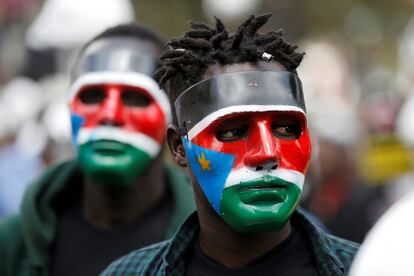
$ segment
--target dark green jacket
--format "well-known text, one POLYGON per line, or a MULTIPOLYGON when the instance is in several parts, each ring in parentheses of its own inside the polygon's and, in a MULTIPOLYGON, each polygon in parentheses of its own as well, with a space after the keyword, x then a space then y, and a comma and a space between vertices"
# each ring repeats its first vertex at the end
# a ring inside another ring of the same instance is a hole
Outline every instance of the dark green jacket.
MULTIPOLYGON (((199 230, 199 225, 197 214, 193 213, 180 228, 172 239, 137 250, 115 261, 101 274, 102 276, 133 275, 160 276, 184 276, 187 265, 187 257, 189 252, 192 248, 192 244, 199 230)), ((301 211, 297 210, 293 215, 299 223, 298 227, 302 227, 310 243, 310 248, 316 267, 317 275, 322 276, 342 276, 348 273, 350 266, 359 246, 358 244, 336 237, 330 235, 326 233, 301 211)))
MULTIPOLYGON (((51 263, 51 246, 54 240, 57 223, 58 218, 54 206, 58 197, 62 196, 67 188, 74 174, 81 174, 79 167, 75 161, 70 161, 51 166, 47 171, 31 185, 28 188, 23 199, 20 215, 11 217, 0 222, 0 276, 37 275, 49 275, 49 271, 51 263)), ((185 175, 174 169, 170 166, 165 166, 166 173, 174 196, 175 210, 166 238, 171 237, 185 218, 194 210, 193 197, 190 186, 185 175)))

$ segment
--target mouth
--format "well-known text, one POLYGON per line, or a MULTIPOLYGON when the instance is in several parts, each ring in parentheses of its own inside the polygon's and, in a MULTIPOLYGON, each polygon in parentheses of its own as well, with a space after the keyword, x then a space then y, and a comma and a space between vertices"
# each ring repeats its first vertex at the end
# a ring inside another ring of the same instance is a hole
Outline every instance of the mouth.
POLYGON ((116 141, 106 140, 97 140, 90 143, 94 152, 101 154, 108 155, 115 155, 122 154, 124 153, 127 146, 127 145, 116 141))
POLYGON ((273 204, 285 201, 287 196, 287 192, 288 186, 286 182, 278 178, 268 176, 240 184, 238 191, 241 201, 246 204, 255 205, 264 205, 273 204))
POLYGON ((278 189, 282 189, 286 188, 286 185, 273 183, 273 184, 266 185, 258 184, 246 186, 241 187, 239 190, 239 192, 253 191, 261 191, 278 189))

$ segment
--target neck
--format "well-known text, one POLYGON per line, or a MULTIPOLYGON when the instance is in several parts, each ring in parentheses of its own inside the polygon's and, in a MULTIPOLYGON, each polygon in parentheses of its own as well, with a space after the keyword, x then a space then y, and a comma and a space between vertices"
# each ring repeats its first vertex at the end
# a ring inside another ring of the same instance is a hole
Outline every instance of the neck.
POLYGON ((112 185, 106 185, 99 183, 93 183, 86 178, 83 190, 82 201, 82 211, 85 218, 94 225, 102 229, 113 230, 121 228, 127 225, 138 218, 160 201, 165 191, 162 156, 160 154, 154 161, 133 184, 127 187, 112 185))
POLYGON ((234 230, 215 214, 211 213, 215 211, 206 211, 198 210, 198 214, 200 222, 200 230, 199 241, 202 251, 209 257, 215 261, 229 268, 239 268, 244 267, 276 246, 286 239, 289 235, 291 231, 291 226, 289 221, 280 231, 275 232, 241 233, 234 230))

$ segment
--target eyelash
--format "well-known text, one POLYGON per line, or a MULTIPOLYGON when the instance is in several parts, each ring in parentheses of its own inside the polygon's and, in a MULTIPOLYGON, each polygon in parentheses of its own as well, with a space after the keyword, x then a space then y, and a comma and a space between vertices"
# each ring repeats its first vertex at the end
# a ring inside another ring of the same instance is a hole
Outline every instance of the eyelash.
MULTIPOLYGON (((289 124, 285 125, 282 123, 272 126, 272 131, 274 136, 283 139, 295 140, 299 138, 301 134, 301 129, 299 124, 289 124), (286 128, 286 134, 276 130, 279 128, 286 128)), ((236 128, 220 131, 221 130, 216 131, 216 138, 220 141, 227 142, 231 142, 240 140, 246 137, 248 130, 248 125, 241 127, 234 127, 236 128), (228 133, 232 133, 231 137, 225 137, 223 136, 228 133), (239 132, 239 134, 236 133, 239 132)))
POLYGON ((301 130, 300 126, 296 124, 291 124, 293 125, 277 125, 272 127, 273 131, 273 134, 278 137, 291 139, 294 140, 299 138, 301 134, 301 130), (282 128, 281 127, 288 129, 287 131, 288 133, 289 134, 275 133, 278 128, 282 128), (292 136, 294 137, 291 137, 292 136))
MULTIPOLYGON (((151 104, 151 99, 143 93, 140 93, 130 89, 126 88, 122 90, 121 96, 121 100, 124 105, 132 107, 145 107, 151 104)), ((79 98, 81 102, 88 105, 99 104, 105 99, 106 95, 105 91, 102 88, 99 87, 95 88, 90 88, 81 92, 79 95, 79 98)))

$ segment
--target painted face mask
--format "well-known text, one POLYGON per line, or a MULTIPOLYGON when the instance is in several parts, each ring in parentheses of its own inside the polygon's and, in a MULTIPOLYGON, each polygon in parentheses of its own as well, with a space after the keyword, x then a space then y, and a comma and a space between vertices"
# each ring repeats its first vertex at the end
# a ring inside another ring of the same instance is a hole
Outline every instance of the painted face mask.
POLYGON ((304 176, 309 163, 311 150, 302 91, 300 82, 296 75, 285 72, 267 71, 247 71, 225 74, 201 82, 188 89, 176 101, 177 118, 180 130, 183 131, 184 146, 191 169, 209 202, 219 216, 236 230, 241 232, 272 231, 280 230, 286 223, 298 204, 304 181, 304 176))
POLYGON ((101 41, 86 51, 75 72, 76 79, 70 88, 69 99, 71 114, 73 141, 78 150, 78 160, 87 177, 95 183, 111 185, 131 185, 144 170, 159 153, 164 139, 164 134, 171 115, 167 96, 159 88, 157 83, 150 77, 155 69, 155 54, 150 52, 148 46, 144 47, 140 42, 132 39, 121 38, 117 39, 108 39, 101 41))

